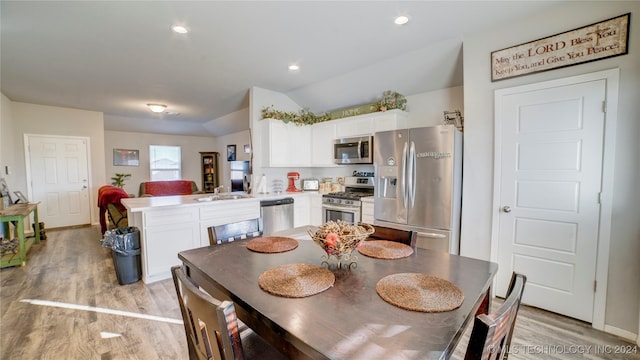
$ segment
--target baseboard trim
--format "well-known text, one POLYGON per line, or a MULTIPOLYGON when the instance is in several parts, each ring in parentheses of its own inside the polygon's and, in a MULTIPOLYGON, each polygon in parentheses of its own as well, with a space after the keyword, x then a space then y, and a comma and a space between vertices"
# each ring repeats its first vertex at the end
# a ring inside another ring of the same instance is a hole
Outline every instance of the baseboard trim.
POLYGON ((635 334, 629 331, 618 328, 613 326, 608 325, 604 325, 604 332, 615 335, 624 339, 627 340, 632 343, 636 343, 639 339, 638 334, 635 334))

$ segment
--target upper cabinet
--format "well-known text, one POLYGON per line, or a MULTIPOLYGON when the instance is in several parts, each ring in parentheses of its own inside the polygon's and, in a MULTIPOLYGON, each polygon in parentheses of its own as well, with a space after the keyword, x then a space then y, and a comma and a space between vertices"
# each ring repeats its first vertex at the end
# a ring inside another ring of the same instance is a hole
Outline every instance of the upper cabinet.
POLYGON ((335 139, 347 137, 373 135, 375 132, 407 128, 408 113, 400 110, 391 110, 387 111, 361 115, 318 123, 310 126, 306 125, 298 126, 292 123, 285 123, 281 120, 269 119, 259 120, 263 123, 262 142, 265 156, 263 166, 268 167, 328 167, 339 166, 334 163, 333 154, 333 144, 335 139))
POLYGON ((328 167, 339 166, 334 163, 333 155, 334 155, 333 143, 336 138, 336 126, 335 121, 328 121, 326 122, 317 123, 311 126, 311 167, 328 167))
POLYGON ((266 146, 267 160, 265 165, 269 167, 281 167, 300 166, 305 167, 309 166, 311 150, 310 146, 311 140, 311 130, 310 126, 298 126, 292 123, 284 123, 283 121, 271 119, 264 119, 267 131, 268 138, 266 142, 266 146))
POLYGON ((360 136, 367 135, 372 135, 376 132, 383 131, 401 129, 406 129, 408 121, 408 113, 401 110, 390 110, 383 112, 379 112, 361 115, 335 120, 336 128, 336 138, 360 136))

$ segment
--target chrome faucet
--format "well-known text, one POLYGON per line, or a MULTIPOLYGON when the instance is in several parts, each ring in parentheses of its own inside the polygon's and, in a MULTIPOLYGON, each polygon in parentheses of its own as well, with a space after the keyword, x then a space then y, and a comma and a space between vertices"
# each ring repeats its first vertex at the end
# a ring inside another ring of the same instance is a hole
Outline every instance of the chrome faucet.
POLYGON ((214 195, 215 195, 219 194, 220 190, 223 190, 224 186, 222 185, 219 186, 214 188, 214 195))

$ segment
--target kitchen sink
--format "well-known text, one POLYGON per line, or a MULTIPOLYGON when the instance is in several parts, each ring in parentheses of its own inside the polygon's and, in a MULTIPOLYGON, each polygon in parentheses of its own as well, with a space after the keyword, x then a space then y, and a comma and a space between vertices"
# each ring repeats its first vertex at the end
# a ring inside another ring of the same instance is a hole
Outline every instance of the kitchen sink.
MULTIPOLYGON (((253 196, 246 194, 219 194, 217 197, 221 200, 239 199, 250 198, 253 196)), ((216 196, 215 194, 214 197, 216 197, 216 196)))
POLYGON ((211 195, 209 196, 196 198, 197 201, 202 202, 216 201, 225 200, 230 200, 239 199, 250 198, 253 196, 246 194, 217 194, 215 195, 211 195))

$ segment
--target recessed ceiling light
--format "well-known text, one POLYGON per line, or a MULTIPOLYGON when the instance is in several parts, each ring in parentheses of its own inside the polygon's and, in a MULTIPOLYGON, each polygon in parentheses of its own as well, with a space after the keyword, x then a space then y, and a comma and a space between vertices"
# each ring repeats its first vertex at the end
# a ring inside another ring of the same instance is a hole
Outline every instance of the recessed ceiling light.
POLYGON ((398 25, 402 25, 406 24, 409 20, 409 18, 408 17, 404 15, 399 15, 401 16, 397 16, 394 20, 394 23, 398 25))
POLYGON ((164 112, 167 107, 166 105, 162 104, 147 104, 147 105, 152 112, 156 113, 160 113, 164 112))
POLYGON ((288 67, 289 70, 292 71, 297 71, 301 68, 296 64, 290 64, 288 67))
POLYGON ((174 25, 170 28, 176 33, 181 34, 187 34, 189 31, 189 29, 184 26, 180 25, 174 25))

